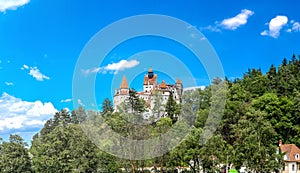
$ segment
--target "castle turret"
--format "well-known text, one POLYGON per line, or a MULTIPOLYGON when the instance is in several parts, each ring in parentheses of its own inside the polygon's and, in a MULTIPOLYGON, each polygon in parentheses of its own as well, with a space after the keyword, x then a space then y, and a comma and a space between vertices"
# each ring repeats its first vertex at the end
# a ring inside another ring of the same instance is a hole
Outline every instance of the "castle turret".
POLYGON ((125 74, 124 76, 121 83, 120 88, 120 94, 125 95, 129 93, 129 89, 127 80, 125 74))
POLYGON ((148 78, 151 79, 152 79, 154 75, 153 70, 151 67, 148 72, 148 78))
POLYGON ((144 81, 143 85, 144 84, 143 88, 143 92, 151 94, 152 91, 157 84, 157 74, 154 74, 152 68, 149 69, 147 75, 146 73, 144 77, 144 81))
POLYGON ((180 79, 177 79, 176 82, 175 86, 177 91, 177 93, 180 97, 181 96, 183 91, 183 87, 182 83, 180 79))
POLYGON ((118 111, 118 105, 119 105, 127 99, 129 94, 129 89, 127 80, 125 74, 124 76, 121 83, 120 88, 116 90, 116 92, 114 96, 114 110, 117 111, 118 111))

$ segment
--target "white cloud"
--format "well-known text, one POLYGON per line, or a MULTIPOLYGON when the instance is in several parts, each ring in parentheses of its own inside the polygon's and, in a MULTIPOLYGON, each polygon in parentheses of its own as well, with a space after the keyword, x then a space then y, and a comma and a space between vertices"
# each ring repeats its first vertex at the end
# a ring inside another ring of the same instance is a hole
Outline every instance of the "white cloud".
POLYGON ((299 22, 295 22, 294 24, 293 22, 292 31, 299 32, 300 30, 300 23, 299 22))
POLYGON ((24 69, 29 69, 29 68, 25 63, 23 66, 24 69))
POLYGON ((14 85, 13 82, 6 82, 4 83, 8 86, 13 86, 14 85))
POLYGON ((221 30, 217 25, 215 26, 209 25, 205 27, 201 27, 198 29, 203 30, 208 30, 214 32, 221 32, 221 30))
POLYGON ((24 64, 22 68, 20 69, 23 70, 29 70, 29 73, 28 74, 32 76, 34 78, 39 81, 43 81, 44 79, 48 80, 51 78, 47 76, 40 72, 40 71, 36 66, 34 67, 30 67, 25 64, 24 64))
POLYGON ((217 21, 213 24, 215 25, 209 25, 205 27, 201 27, 198 29, 203 30, 208 30, 214 32, 221 32, 221 29, 235 30, 239 27, 246 24, 248 20, 248 18, 254 14, 254 12, 250 10, 246 9, 242 9, 241 12, 234 17, 225 19, 222 21, 221 22, 217 21))
POLYGON ((47 120, 53 116, 55 112, 58 112, 54 107, 52 103, 50 102, 46 103, 42 103, 41 101, 30 102, 21 100, 20 98, 17 98, 8 94, 4 92, 0 98, 0 131, 10 131, 23 129, 24 130, 29 130, 33 128, 41 128, 45 122, 47 120))
POLYGON ((135 60, 129 60, 131 61, 124 60, 122 60, 116 63, 109 64, 103 68, 106 70, 111 71, 117 71, 126 69, 134 67, 139 64, 139 61, 135 60))
POLYGON ((220 25, 226 29, 234 30, 241 26, 246 24, 249 17, 253 15, 255 13, 252 11, 247 9, 243 9, 239 14, 234 17, 226 19, 223 20, 220 25))
POLYGON ((194 90, 199 89, 203 90, 207 87, 205 86, 196 86, 192 87, 188 87, 183 89, 184 92, 190 90, 194 90))
POLYGON ((71 102, 73 100, 71 99, 67 99, 59 101, 62 103, 71 102))
POLYGON ((81 101, 83 100, 78 99, 77 102, 79 105, 84 106, 83 102, 81 101))
POLYGON ((44 121, 36 120, 32 120, 25 122, 26 125, 31 126, 42 126, 46 123, 44 121))
POLYGON ((286 32, 292 33, 293 32, 299 32, 300 30, 300 23, 295 21, 296 20, 292 20, 291 19, 290 24, 292 24, 292 26, 289 26, 291 27, 287 29, 286 32))
POLYGON ((39 69, 37 67, 33 67, 32 69, 31 67, 29 74, 35 78, 35 79, 39 81, 43 81, 45 79, 49 80, 51 78, 41 73, 39 69))
POLYGON ((109 64, 106 66, 91 68, 93 69, 82 70, 83 73, 87 75, 88 74, 94 73, 98 73, 107 74, 105 73, 109 72, 113 74, 118 73, 118 71, 121 71, 127 69, 132 68, 138 65, 140 62, 136 60, 128 60, 130 61, 125 60, 121 60, 121 61, 114 63, 109 64))
POLYGON ((265 30, 261 32, 261 35, 266 36, 270 36, 274 38, 278 38, 279 34, 280 36, 280 31, 283 27, 283 26, 287 24, 288 20, 288 17, 286 16, 276 16, 275 18, 271 19, 272 20, 268 23, 269 29, 270 30, 265 30))
POLYGON ((25 5, 25 4, 29 3, 30 0, 0 0, 0 12, 5 12, 7 10, 14 10, 21 6, 25 5))

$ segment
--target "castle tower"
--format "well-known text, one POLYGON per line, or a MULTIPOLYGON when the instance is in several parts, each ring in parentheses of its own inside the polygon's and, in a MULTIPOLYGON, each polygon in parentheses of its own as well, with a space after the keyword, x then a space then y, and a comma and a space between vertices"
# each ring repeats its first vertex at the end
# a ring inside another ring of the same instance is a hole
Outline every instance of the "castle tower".
POLYGON ((153 78, 154 74, 153 73, 153 69, 151 67, 148 72, 148 78, 151 79, 153 78))
POLYGON ((153 73, 153 69, 151 68, 149 69, 147 74, 145 74, 144 79, 143 88, 143 92, 146 93, 151 94, 153 89, 156 87, 157 83, 157 74, 155 74, 153 73))
POLYGON ((123 95, 129 94, 129 89, 127 80, 125 75, 124 74, 120 87, 120 94, 123 95))
POLYGON ((116 92, 114 96, 114 110, 118 111, 118 106, 123 102, 129 97, 129 90, 128 83, 126 77, 127 76, 124 76, 121 83, 120 88, 116 90, 116 92))
POLYGON ((183 87, 182 83, 180 79, 177 79, 175 85, 177 92, 178 95, 181 96, 183 91, 183 87))

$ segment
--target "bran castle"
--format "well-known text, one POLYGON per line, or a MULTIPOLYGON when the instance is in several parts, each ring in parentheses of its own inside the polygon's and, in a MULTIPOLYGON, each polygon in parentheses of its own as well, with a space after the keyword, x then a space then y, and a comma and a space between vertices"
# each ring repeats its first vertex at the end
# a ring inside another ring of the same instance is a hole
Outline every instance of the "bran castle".
MULTIPOLYGON (((164 105, 166 104, 170 94, 172 93, 173 97, 174 100, 179 104, 180 102, 183 90, 183 86, 180 80, 178 79, 177 79, 175 84, 167 84, 163 79, 160 85, 157 81, 158 77, 153 71, 151 67, 146 75, 145 73, 143 85, 143 91, 139 92, 137 92, 137 94, 141 99, 145 100, 147 107, 146 111, 143 115, 145 120, 146 119, 150 118, 153 109, 155 104, 155 100, 154 95, 158 95, 161 99, 160 105, 164 105)), ((114 97, 114 110, 118 111, 118 107, 129 98, 129 90, 128 83, 126 79, 126 76, 124 76, 121 83, 120 88, 116 89, 114 97)), ((155 118, 165 117, 166 113, 162 114, 155 118)))

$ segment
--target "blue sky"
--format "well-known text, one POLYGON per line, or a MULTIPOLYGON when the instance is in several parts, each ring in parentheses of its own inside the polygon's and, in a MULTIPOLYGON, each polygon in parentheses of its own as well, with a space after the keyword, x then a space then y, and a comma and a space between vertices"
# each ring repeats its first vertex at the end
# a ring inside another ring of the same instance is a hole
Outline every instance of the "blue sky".
MULTIPOLYGON (((212 0, 208 1, 192 0, 166 0, 162 1, 154 0, 98 0, 82 1, 60 0, 0 0, 0 136, 6 139, 9 133, 18 133, 28 141, 42 126, 43 122, 53 115, 55 111, 65 108, 73 109, 73 103, 72 92, 73 73, 79 56, 85 45, 96 33, 111 23, 130 16, 146 14, 158 14, 171 16, 187 22, 200 31, 213 46, 222 64, 226 76, 230 79, 241 77, 248 68, 261 68, 265 73, 269 68, 271 64, 279 65, 284 57, 290 58, 293 53, 300 54, 300 18, 298 10, 300 3, 296 0, 277 0, 273 1, 263 0, 212 0)), ((209 81, 201 64, 195 64, 192 59, 193 55, 175 43, 162 38, 150 37, 146 37, 128 41, 114 49, 99 66, 93 69, 97 74, 97 80, 95 85, 97 101, 101 102, 104 97, 110 97, 115 85, 111 88, 106 86, 115 75, 117 80, 125 74, 127 70, 138 67, 142 64, 137 53, 148 50, 158 50, 170 53, 177 56, 180 60, 186 64, 191 71, 199 71, 195 77, 196 85, 207 85, 209 81)), ((132 85, 139 89, 140 85, 136 85, 143 76, 142 70, 133 81, 132 85)), ((145 66, 153 66, 160 63, 161 59, 156 57, 145 66)), ((165 76, 167 81, 172 83, 172 77, 165 76)), ((166 66, 169 70, 174 68, 166 66)))

